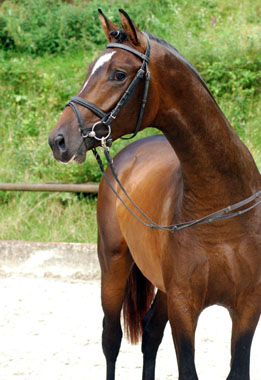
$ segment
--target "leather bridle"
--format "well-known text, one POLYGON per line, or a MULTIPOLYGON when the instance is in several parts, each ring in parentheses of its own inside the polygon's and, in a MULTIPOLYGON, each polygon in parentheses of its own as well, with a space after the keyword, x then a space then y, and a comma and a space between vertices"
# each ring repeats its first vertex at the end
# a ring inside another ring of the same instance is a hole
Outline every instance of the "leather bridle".
POLYGON ((148 65, 150 57, 150 44, 149 37, 145 34, 147 41, 147 46, 145 54, 142 53, 135 49, 120 43, 109 43, 106 48, 117 48, 125 50, 137 56, 142 59, 142 64, 136 75, 114 108, 108 114, 94 104, 80 97, 76 96, 72 97, 66 105, 71 107, 75 114, 80 127, 81 135, 84 141, 89 138, 93 138, 101 142, 102 147, 106 147, 111 145, 111 124, 117 117, 121 109, 128 101, 134 92, 141 80, 145 77, 145 82, 142 101, 141 102, 139 116, 135 130, 131 136, 127 137, 120 137, 123 139, 127 140, 136 136, 140 128, 147 100, 150 78, 150 73, 148 69, 148 65), (90 128, 85 128, 83 119, 79 110, 77 104, 92 111, 97 116, 101 118, 101 120, 97 122, 90 128), (97 137, 96 128, 100 125, 106 126, 107 132, 103 137, 97 137))

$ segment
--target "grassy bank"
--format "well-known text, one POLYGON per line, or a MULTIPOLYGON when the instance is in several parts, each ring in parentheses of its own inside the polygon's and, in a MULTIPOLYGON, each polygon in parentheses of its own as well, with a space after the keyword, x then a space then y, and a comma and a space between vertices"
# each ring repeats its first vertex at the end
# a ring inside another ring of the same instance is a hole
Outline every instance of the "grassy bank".
MULTIPOLYGON (((261 141, 260 118, 261 113, 260 84, 261 61, 260 54, 261 15, 258 1, 220 0, 189 0, 137 1, 120 3, 116 1, 75 1, 71 3, 58 1, 47 2, 40 0, 36 2, 31 0, 17 1, 2 1, 0 8, 0 120, 0 182, 78 182, 99 181, 101 175, 90 153, 83 165, 61 165, 54 160, 47 143, 48 134, 58 119, 67 100, 78 91, 86 75, 86 67, 103 49, 106 42, 98 21, 97 8, 101 7, 107 15, 117 23, 119 19, 117 10, 120 6, 127 10, 142 30, 146 30, 169 41, 198 69, 213 93, 225 114, 251 151, 261 170, 261 141)), ((94 242, 96 238, 95 215, 95 198, 81 197, 74 194, 43 194, 0 192, 0 239, 19 239, 23 240, 94 242)), ((115 142, 114 154, 126 144, 121 141, 115 142)), ((150 129, 141 136, 155 133, 150 129)))

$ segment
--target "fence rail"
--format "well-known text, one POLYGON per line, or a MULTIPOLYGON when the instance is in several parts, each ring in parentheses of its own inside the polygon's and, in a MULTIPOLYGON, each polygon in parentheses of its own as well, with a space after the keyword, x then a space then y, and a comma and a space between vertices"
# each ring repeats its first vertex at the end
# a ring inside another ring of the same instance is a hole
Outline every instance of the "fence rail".
POLYGON ((7 191, 29 191, 52 192, 67 192, 88 193, 92 193, 96 194, 98 191, 99 185, 94 183, 84 184, 57 184, 53 183, 37 184, 14 183, 13 183, 0 183, 0 190, 7 191))

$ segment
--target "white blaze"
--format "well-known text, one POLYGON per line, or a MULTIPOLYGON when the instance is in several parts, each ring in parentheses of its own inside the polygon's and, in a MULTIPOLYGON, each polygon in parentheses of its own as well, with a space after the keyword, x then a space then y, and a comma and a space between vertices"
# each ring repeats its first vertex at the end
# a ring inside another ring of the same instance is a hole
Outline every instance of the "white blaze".
POLYGON ((107 53, 101 56, 96 62, 89 77, 84 84, 80 92, 80 93, 83 92, 87 85, 90 79, 97 70, 101 67, 107 62, 109 61, 115 52, 116 51, 112 51, 112 52, 107 53))

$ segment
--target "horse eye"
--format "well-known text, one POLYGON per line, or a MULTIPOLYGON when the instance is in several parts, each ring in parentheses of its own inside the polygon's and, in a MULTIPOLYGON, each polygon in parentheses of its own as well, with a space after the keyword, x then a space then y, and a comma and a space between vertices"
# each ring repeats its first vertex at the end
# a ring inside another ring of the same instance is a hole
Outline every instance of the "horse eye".
POLYGON ((126 74, 123 72, 119 71, 115 73, 114 79, 118 81, 122 81, 126 78, 126 74))

